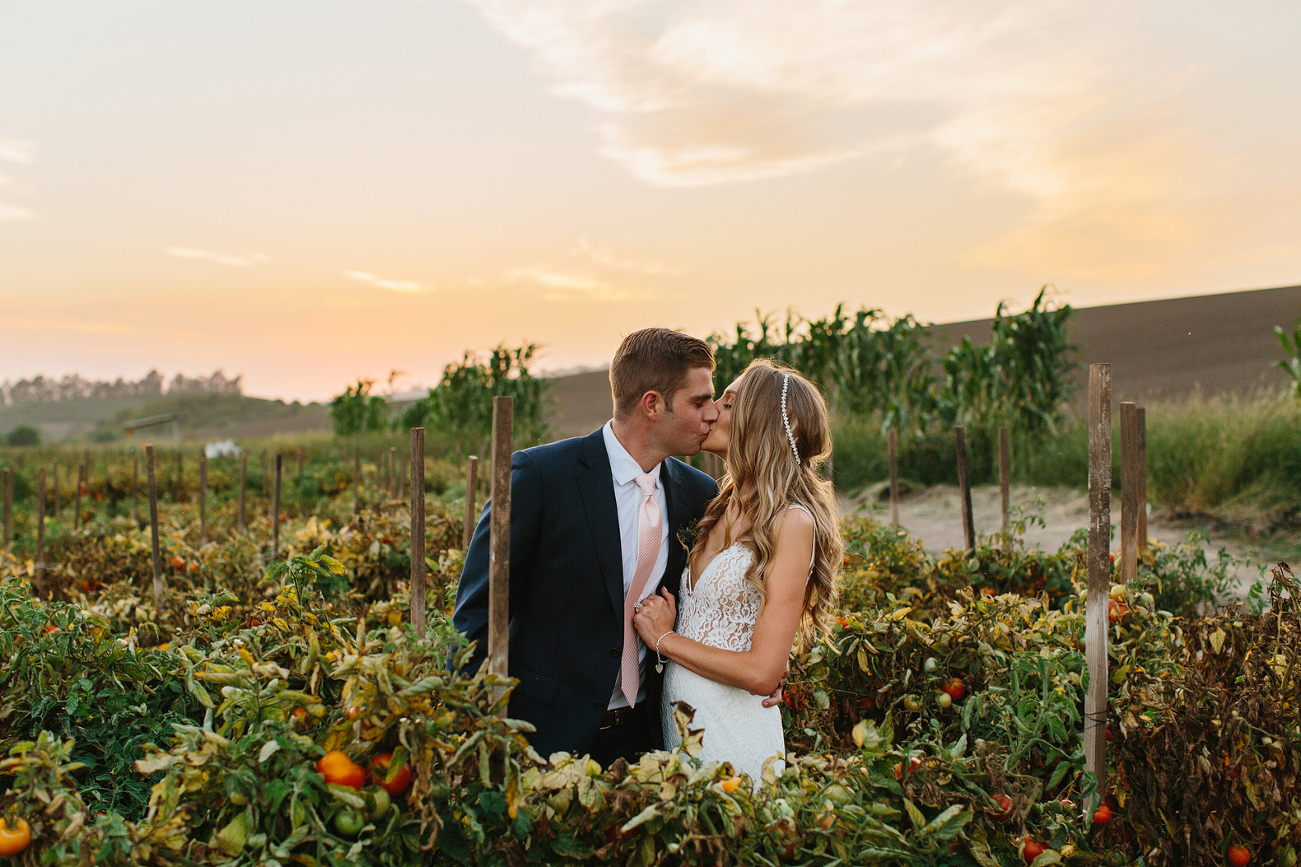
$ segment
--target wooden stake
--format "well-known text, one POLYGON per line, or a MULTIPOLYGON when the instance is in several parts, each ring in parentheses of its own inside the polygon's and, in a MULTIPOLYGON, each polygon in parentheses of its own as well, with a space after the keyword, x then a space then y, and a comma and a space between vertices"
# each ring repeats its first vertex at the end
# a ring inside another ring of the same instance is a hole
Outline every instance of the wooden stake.
POLYGON ((177 446, 176 453, 176 480, 174 490, 174 496, 179 503, 184 489, 184 472, 183 449, 177 446))
MULTIPOLYGON (((1109 364, 1095 363, 1089 369, 1089 478, 1090 520, 1086 560, 1088 573, 1087 584, 1085 642, 1086 661, 1089 673, 1089 688, 1085 698, 1084 742, 1086 762, 1085 770, 1096 774, 1098 799, 1106 793, 1106 748, 1108 665, 1108 610, 1111 569, 1109 554, 1111 530, 1110 506, 1111 490, 1111 381, 1109 364)), ((1086 806, 1086 812, 1095 808, 1096 798, 1086 806)))
POLYGON ((206 502, 208 470, 206 451, 200 452, 199 466, 200 475, 199 488, 200 537, 199 542, 201 548, 206 543, 208 536, 208 526, 206 508, 206 502))
POLYGON ((411 584, 411 621, 419 636, 424 637, 426 633, 426 603, 425 523, 424 456, 424 428, 411 428, 410 433, 410 510, 412 531, 410 548, 411 584))
POLYGON ((138 524, 138 493, 139 487, 138 483, 139 469, 139 457, 138 453, 133 452, 132 500, 131 515, 131 520, 133 525, 138 524))
POLYGON ((263 449, 260 456, 261 462, 260 492, 262 496, 269 496, 271 492, 270 489, 270 478, 268 464, 268 454, 266 449, 263 449))
POLYGON ((476 524, 477 514, 476 504, 477 496, 477 465, 479 460, 477 456, 472 455, 468 457, 467 466, 466 499, 463 532, 463 550, 468 550, 476 524))
POLYGON ((275 471, 272 509, 273 531, 273 542, 272 559, 278 559, 279 551, 280 508, 281 496, 282 456, 278 451, 275 457, 275 471))
POLYGON ((405 494, 410 494, 409 457, 405 455, 401 456, 402 466, 402 471, 399 477, 399 499, 405 494))
POLYGON ((42 467, 39 471, 37 498, 37 545, 35 563, 35 573, 33 579, 33 585, 38 588, 43 587, 44 575, 43 557, 44 553, 46 470, 42 467))
POLYGON ((398 489, 399 483, 398 460, 396 447, 390 447, 389 458, 389 496, 394 499, 399 498, 398 489))
POLYGON ((53 465, 53 501, 54 519, 60 518, 59 470, 59 462, 57 457, 53 465))
POLYGON ((152 445, 146 445, 146 466, 151 533, 152 553, 153 587, 156 607, 160 609, 163 590, 163 575, 159 536, 158 499, 154 449, 152 445))
POLYGON ((1137 544, 1140 551, 1148 546, 1147 527, 1147 472, 1146 449, 1146 427, 1145 408, 1139 407, 1137 411, 1138 432, 1137 443, 1139 473, 1137 478, 1138 484, 1138 510, 1137 544))
POLYGON ((897 447, 897 432, 891 427, 887 435, 889 480, 889 491, 891 510, 891 525, 897 527, 899 523, 899 501, 897 447))
POLYGON ((360 451, 359 446, 354 446, 354 514, 359 513, 361 506, 361 474, 360 451))
POLYGON ((74 512, 73 531, 76 532, 80 528, 81 514, 81 502, 82 490, 85 483, 86 467, 84 463, 78 467, 76 490, 74 497, 74 512))
POLYGON ((1137 574, 1139 491, 1138 477, 1142 472, 1138 449, 1138 411, 1135 403, 1127 401, 1120 403, 1120 420, 1122 491, 1121 532, 1121 583, 1127 586, 1136 580, 1137 574))
POLYGON ((247 452, 241 452, 240 457, 240 470, 239 493, 237 520, 237 529, 238 533, 243 534, 245 530, 246 488, 247 464, 247 452))
POLYGON ((12 521, 13 470, 10 466, 4 469, 3 478, 3 549, 6 554, 11 551, 12 521))
POLYGON ((508 674, 509 581, 513 399, 508 396, 500 396, 493 399, 492 449, 491 464, 491 502, 489 580, 488 642, 487 653, 489 672, 504 676, 508 674))
POLYGON ((957 465, 961 500, 964 540, 966 551, 973 551, 976 543, 972 507, 968 459, 964 426, 955 427, 956 437, 957 465))
POLYGON ((1001 528, 1007 548, 1011 549, 1010 526, 1010 439, 1008 427, 999 427, 999 468, 1001 507, 1001 528))

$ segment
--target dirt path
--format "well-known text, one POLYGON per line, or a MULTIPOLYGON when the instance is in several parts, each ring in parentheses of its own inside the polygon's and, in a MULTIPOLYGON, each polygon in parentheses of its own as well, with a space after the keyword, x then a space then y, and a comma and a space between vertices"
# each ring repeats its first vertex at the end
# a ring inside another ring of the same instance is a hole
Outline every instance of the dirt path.
MULTIPOLYGON (((1024 538, 1028 546, 1055 551, 1078 530, 1088 526, 1088 495, 1072 489, 1014 487, 1010 493, 1014 520, 1018 513, 1041 516, 1046 526, 1028 528, 1024 538)), ((956 486, 936 486, 901 497, 899 523, 933 555, 964 545, 959 490, 956 486)), ((999 490, 995 485, 973 488, 972 499, 974 521, 977 535, 996 533, 1001 523, 999 490)), ((841 508, 847 514, 856 513, 883 522, 891 520, 887 487, 879 484, 858 497, 841 499, 841 508)), ((1149 516, 1148 537, 1172 544, 1183 541, 1191 530, 1187 526, 1166 520, 1159 511, 1149 516)), ((1203 547, 1211 558, 1223 547, 1237 559, 1250 559, 1254 553, 1239 544, 1213 535, 1203 547)), ((1252 583, 1261 579, 1260 566, 1243 564, 1237 569, 1238 583, 1233 595, 1244 599, 1252 583)), ((1115 528, 1113 548, 1119 549, 1120 502, 1117 496, 1112 502, 1112 521, 1115 528)))

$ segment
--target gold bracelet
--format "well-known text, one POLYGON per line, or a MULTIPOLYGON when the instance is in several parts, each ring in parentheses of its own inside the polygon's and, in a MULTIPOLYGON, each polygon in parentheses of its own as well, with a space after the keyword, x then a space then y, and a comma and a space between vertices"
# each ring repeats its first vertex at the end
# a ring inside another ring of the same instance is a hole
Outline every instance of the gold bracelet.
POLYGON ((660 653, 660 644, 665 636, 672 634, 676 634, 673 630, 669 630, 661 635, 657 640, 655 648, 657 659, 656 671, 658 675, 663 673, 664 666, 667 661, 660 653))

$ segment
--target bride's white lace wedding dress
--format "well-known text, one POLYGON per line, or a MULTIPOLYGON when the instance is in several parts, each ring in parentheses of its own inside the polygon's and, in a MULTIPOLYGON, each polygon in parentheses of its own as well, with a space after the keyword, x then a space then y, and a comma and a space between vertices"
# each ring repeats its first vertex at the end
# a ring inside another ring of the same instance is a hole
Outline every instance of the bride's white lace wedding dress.
MULTIPOLYGON (((691 727, 704 729, 699 758, 703 761, 729 761, 738 773, 749 773, 756 786, 760 783, 762 766, 769 757, 785 755, 780 707, 763 708, 764 697, 710 680, 670 661, 664 676, 662 708, 663 730, 667 748, 673 748, 681 741, 674 721, 672 702, 683 701, 696 711, 691 727)), ((761 600, 758 592, 743 579, 755 556, 752 550, 738 543, 726 548, 715 557, 692 586, 689 566, 682 579, 676 631, 682 636, 710 646, 735 651, 749 651, 761 600)), ((775 769, 779 774, 785 765, 779 761, 775 769)))

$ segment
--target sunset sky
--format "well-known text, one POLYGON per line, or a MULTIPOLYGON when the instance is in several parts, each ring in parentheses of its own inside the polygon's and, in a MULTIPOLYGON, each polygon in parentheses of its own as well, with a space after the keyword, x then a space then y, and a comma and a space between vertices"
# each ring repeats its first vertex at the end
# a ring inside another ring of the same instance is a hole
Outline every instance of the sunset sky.
POLYGON ((1047 283, 1075 307, 1301 283, 1301 3, 1278 0, 841 0, 371 0, 367 2, 206 0, 6 0, 0 3, 0 380, 36 375, 140 378, 146 371, 243 374, 246 394, 324 400, 358 377, 408 371, 401 385, 433 384, 447 361, 497 343, 541 342, 543 370, 605 364, 623 333, 654 323, 706 334, 774 309, 824 316, 840 301, 941 322, 989 316, 1002 298, 1019 310, 1047 283))

